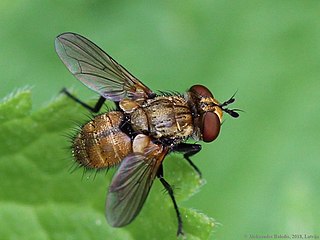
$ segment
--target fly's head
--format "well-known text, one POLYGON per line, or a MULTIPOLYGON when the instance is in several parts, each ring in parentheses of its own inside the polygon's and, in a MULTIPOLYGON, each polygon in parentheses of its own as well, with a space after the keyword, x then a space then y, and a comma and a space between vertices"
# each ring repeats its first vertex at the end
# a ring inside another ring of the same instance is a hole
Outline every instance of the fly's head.
POLYGON ((188 93, 189 97, 189 101, 194 114, 194 122, 196 129, 195 134, 195 138, 202 140, 205 142, 210 142, 216 139, 219 134, 222 121, 223 112, 227 113, 231 116, 235 118, 239 117, 239 114, 237 113, 238 109, 230 109, 226 107, 235 101, 234 95, 228 100, 222 103, 215 99, 209 89, 204 86, 200 85, 195 85, 190 88, 188 93))

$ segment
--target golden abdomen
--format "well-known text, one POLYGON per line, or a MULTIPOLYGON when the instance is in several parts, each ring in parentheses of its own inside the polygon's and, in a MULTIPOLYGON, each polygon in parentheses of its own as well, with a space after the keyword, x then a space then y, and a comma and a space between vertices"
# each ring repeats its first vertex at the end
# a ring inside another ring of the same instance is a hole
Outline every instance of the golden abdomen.
POLYGON ((128 136, 119 129, 123 119, 123 114, 118 111, 112 111, 98 116, 83 126, 81 130, 75 138, 72 146, 73 150, 73 154, 77 162, 81 165, 90 168, 107 168, 119 164, 128 154, 132 152, 131 140, 129 136, 128 136))

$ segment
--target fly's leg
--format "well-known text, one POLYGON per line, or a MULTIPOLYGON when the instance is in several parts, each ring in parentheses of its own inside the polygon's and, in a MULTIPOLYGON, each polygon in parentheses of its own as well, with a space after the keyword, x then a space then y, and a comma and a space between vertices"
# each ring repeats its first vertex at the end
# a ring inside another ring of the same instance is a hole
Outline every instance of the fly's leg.
POLYGON ((202 145, 197 144, 179 143, 178 145, 174 146, 175 147, 171 150, 181 153, 185 154, 183 155, 184 157, 187 161, 198 174, 201 178, 202 176, 201 172, 199 169, 191 160, 190 157, 194 155, 200 151, 202 147, 200 146, 202 145))
POLYGON ((164 187, 165 188, 169 195, 172 200, 177 217, 178 223, 178 225, 177 236, 181 235, 185 235, 183 233, 183 225, 181 215, 177 204, 174 196, 174 192, 172 187, 171 186, 163 177, 163 169, 162 165, 161 165, 157 173, 157 176, 164 187))
POLYGON ((74 96, 65 88, 64 87, 61 91, 61 93, 63 93, 67 95, 68 97, 72 99, 76 102, 80 104, 87 109, 92 112, 97 113, 99 112, 104 103, 106 99, 105 98, 101 96, 98 101, 95 105, 96 106, 92 107, 88 105, 79 99, 74 96))

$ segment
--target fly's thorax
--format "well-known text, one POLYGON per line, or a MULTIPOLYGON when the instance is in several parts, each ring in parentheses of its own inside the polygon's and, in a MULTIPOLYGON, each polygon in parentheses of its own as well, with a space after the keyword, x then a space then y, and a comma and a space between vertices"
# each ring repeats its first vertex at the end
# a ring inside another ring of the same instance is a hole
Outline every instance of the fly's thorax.
POLYGON ((137 132, 143 133, 147 133, 151 135, 156 138, 162 138, 160 137, 171 138, 187 138, 192 134, 193 130, 193 124, 192 115, 188 105, 186 101, 183 97, 179 96, 160 96, 153 99, 149 99, 140 105, 139 106, 135 105, 135 102, 126 100, 126 104, 120 104, 121 108, 127 113, 129 113, 133 130, 137 132))
POLYGON ((194 130, 192 137, 197 140, 202 140, 206 142, 210 142, 217 138, 218 134, 219 134, 221 125, 223 112, 218 101, 214 98, 211 92, 205 87, 201 85, 195 85, 190 88, 190 90, 185 94, 185 98, 189 105, 192 112, 194 124, 195 129, 194 130))
POLYGON ((120 126, 123 120, 123 113, 119 111, 114 111, 106 113, 97 116, 83 126, 75 138, 72 146, 73 150, 73 154, 77 162, 81 165, 90 168, 106 168, 117 164, 127 155, 132 152, 131 141, 130 137, 121 131, 120 126))

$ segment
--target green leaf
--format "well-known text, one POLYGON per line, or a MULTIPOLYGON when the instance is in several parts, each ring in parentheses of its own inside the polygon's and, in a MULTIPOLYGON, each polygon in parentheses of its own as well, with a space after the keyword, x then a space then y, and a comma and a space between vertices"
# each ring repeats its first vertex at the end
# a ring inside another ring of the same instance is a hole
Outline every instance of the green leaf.
MULTIPOLYGON (((69 170, 73 162, 68 146, 69 142, 66 137, 76 126, 75 122, 83 123, 88 119, 86 110, 64 96, 59 96, 47 106, 37 111, 32 111, 31 92, 26 89, 9 96, 0 103, 0 150, 1 154, 0 161, 0 231, 1 239, 127 239, 176 239, 177 221, 170 197, 164 191, 159 181, 155 181, 152 189, 143 209, 137 218, 129 226, 122 228, 112 228, 107 224, 104 214, 104 203, 108 185, 112 176, 112 170, 107 174, 84 173, 76 170, 72 175, 69 170)), ((203 182, 186 162, 179 155, 171 155, 165 161, 164 167, 166 179, 175 187, 175 194, 183 217, 185 236, 189 239, 208 239, 214 227, 214 220, 195 210, 184 208, 182 202, 198 191, 203 182)))

